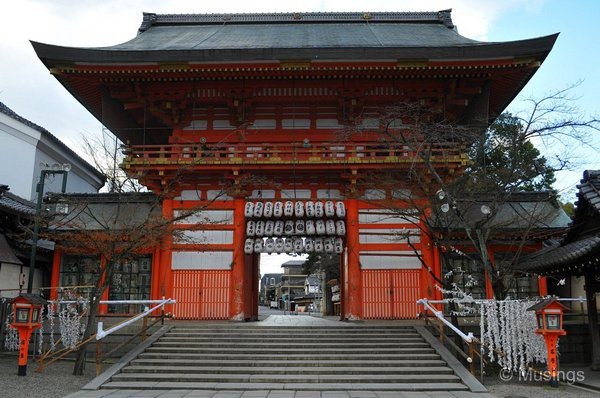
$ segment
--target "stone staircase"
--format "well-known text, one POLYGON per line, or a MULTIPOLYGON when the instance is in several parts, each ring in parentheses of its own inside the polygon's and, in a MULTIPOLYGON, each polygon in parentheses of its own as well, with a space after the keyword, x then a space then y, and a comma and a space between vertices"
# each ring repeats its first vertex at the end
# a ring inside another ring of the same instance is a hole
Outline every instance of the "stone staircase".
POLYGON ((235 390, 309 390, 313 391, 340 390, 416 391, 433 391, 468 390, 468 388, 416 329, 410 326, 349 326, 305 327, 257 326, 260 324, 177 324, 100 387, 118 389, 170 389, 235 390))

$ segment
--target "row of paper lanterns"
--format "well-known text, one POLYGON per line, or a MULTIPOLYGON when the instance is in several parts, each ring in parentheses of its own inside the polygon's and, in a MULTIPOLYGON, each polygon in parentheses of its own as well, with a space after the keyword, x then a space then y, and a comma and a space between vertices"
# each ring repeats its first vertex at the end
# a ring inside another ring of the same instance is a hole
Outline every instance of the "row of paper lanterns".
POLYGON ((244 247, 245 254, 262 253, 309 253, 313 252, 322 253, 342 253, 344 248, 342 239, 338 237, 318 238, 302 237, 274 238, 269 237, 265 239, 261 238, 247 238, 244 247))
POLYGON ((246 224, 246 235, 249 237, 274 236, 278 237, 296 235, 330 235, 345 236, 346 232, 345 222, 342 220, 335 221, 331 219, 325 220, 320 219, 315 221, 311 220, 279 220, 275 221, 271 220, 249 221, 246 224))
POLYGON ((306 217, 311 218, 335 217, 342 218, 346 217, 346 211, 344 203, 340 201, 335 202, 331 201, 320 202, 322 201, 286 201, 266 202, 259 201, 255 202, 247 202, 244 211, 245 218, 273 218, 290 217, 294 216, 298 218, 306 217))

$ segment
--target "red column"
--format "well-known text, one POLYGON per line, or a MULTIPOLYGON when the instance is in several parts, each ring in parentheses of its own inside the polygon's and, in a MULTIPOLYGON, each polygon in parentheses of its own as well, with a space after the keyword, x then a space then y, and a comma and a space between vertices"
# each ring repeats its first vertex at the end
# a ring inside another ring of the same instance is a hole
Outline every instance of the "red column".
POLYGON ((344 308, 343 318, 348 319, 362 319, 362 283, 360 267, 359 246, 359 231, 358 208, 358 199, 348 199, 346 202, 347 226, 347 279, 344 284, 348 288, 344 295, 347 299, 344 308))
POLYGON ((244 208, 245 204, 245 200, 237 197, 234 201, 234 225, 233 240, 234 244, 233 255, 233 264, 231 276, 231 285, 230 318, 234 320, 243 320, 246 318, 245 309, 245 304, 246 296, 245 292, 246 288, 244 283, 245 275, 245 255, 244 250, 245 228, 244 208))
MULTIPOLYGON (((488 299, 492 299, 494 298, 494 294, 493 287, 491 282, 491 278, 486 270, 484 276, 485 276, 486 292, 486 298, 488 299)), ((489 247, 488 250, 488 254, 490 263, 492 267, 493 270, 494 267, 494 257, 493 252, 489 247)))
MULTIPOLYGON (((108 288, 104 289, 103 293, 100 300, 105 301, 109 299, 109 297, 110 281, 108 281, 108 288)), ((99 315, 106 314, 108 311, 108 305, 106 304, 99 304, 98 311, 99 315)), ((100 268, 103 269, 107 266, 106 259, 104 256, 101 256, 100 263, 100 268)), ((102 277, 105 278, 105 275, 102 277)))
POLYGON ((547 278, 548 277, 539 277, 538 280, 538 294, 543 297, 548 295, 547 278))
POLYGON ((52 265, 50 287, 51 285, 50 294, 50 300, 56 300, 58 296, 57 292, 58 292, 56 288, 59 286, 60 280, 60 270, 61 262, 63 251, 64 250, 56 245, 53 256, 53 261, 52 265))
MULTIPOLYGON (((173 278, 171 266, 172 258, 172 235, 170 234, 163 238, 160 259, 160 268, 161 274, 160 289, 159 287, 161 298, 165 295, 165 298, 173 298, 173 278)), ((172 219, 173 215, 173 199, 163 199, 163 216, 167 219, 172 219)), ((172 312, 172 305, 165 306, 165 311, 172 312)))

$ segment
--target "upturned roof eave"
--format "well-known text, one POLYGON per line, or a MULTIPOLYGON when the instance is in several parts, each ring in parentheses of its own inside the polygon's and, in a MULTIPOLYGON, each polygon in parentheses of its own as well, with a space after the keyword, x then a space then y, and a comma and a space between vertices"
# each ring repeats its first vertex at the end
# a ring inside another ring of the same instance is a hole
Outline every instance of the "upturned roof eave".
POLYGON ((321 61, 347 61, 370 62, 383 59, 398 60, 423 60, 474 61, 534 57, 542 62, 549 53, 558 37, 558 33, 553 35, 517 41, 478 43, 437 47, 433 46, 412 47, 408 46, 338 47, 259 48, 174 49, 170 50, 119 50, 112 47, 88 48, 66 47, 31 41, 37 55, 48 68, 66 64, 111 65, 148 64, 170 62, 191 62, 195 63, 276 61, 299 59, 321 61))

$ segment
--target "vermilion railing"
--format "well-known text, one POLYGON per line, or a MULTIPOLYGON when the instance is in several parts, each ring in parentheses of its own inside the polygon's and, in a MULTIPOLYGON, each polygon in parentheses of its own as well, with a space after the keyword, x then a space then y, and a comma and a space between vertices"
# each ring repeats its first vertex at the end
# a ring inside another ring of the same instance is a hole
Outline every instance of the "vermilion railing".
MULTIPOLYGON (((222 144, 212 145, 202 144, 136 145, 128 147, 125 151, 127 157, 124 163, 132 165, 181 163, 218 164, 230 163, 234 164, 275 163, 363 163, 390 163, 421 162, 420 154, 404 145, 390 144, 378 142, 368 142, 366 143, 322 143, 302 145, 260 143, 222 144)), ((450 144, 431 146, 423 145, 418 151, 427 152, 433 161, 442 162, 465 163, 464 149, 454 144, 450 144)))

